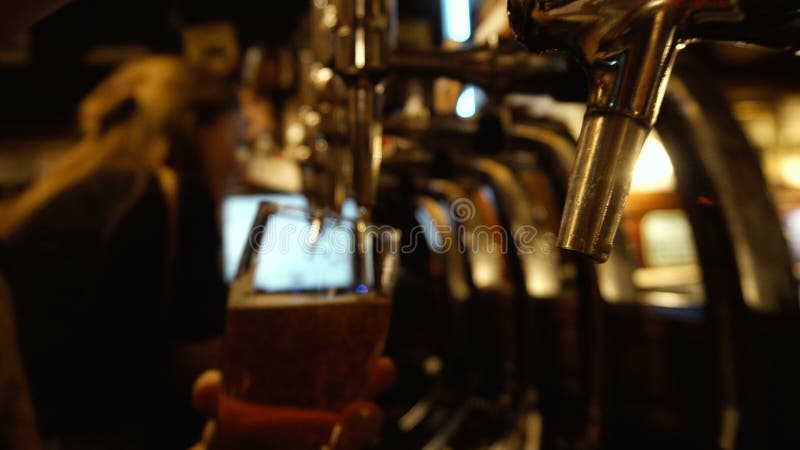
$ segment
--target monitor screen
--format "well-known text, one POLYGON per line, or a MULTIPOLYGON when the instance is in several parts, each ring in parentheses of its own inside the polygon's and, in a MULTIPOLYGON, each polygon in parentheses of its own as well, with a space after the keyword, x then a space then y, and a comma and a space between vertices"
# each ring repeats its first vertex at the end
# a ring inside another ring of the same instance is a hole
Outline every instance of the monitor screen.
POLYGON ((284 211, 270 217, 267 222, 266 231, 260 235, 258 259, 255 274, 254 284, 256 289, 263 292, 311 291, 348 288, 353 285, 353 256, 355 252, 353 237, 354 227, 353 222, 340 222, 329 218, 312 225, 307 214, 284 211))
MULTIPOLYGON (((224 270, 226 281, 232 281, 237 272, 242 254, 246 245, 259 245, 259 252, 254 284, 259 291, 276 292, 299 290, 314 290, 332 288, 345 288, 353 284, 353 263, 351 257, 353 252, 352 231, 348 222, 326 222, 337 226, 323 226, 322 233, 310 249, 308 242, 312 231, 311 224, 305 214, 279 214, 270 217, 267 224, 267 232, 262 234, 258 243, 247 242, 260 203, 266 201, 297 208, 307 208, 305 196, 281 194, 251 195, 228 196, 223 206, 223 226, 224 270)), ((355 205, 347 201, 342 211, 345 217, 355 216, 355 205)))
POLYGON ((296 194, 244 194, 228 196, 223 203, 221 211, 223 256, 223 270, 225 279, 228 283, 233 280, 238 269, 241 256, 247 242, 250 229, 255 219, 259 204, 265 201, 273 202, 298 207, 306 207, 307 203, 304 196, 296 194))

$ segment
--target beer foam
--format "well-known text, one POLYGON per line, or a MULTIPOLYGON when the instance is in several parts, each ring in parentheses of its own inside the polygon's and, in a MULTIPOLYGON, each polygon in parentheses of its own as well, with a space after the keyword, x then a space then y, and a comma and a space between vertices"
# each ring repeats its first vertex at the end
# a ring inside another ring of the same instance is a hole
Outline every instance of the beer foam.
POLYGON ((264 308, 289 307, 304 307, 341 304, 361 302, 368 302, 379 303, 388 302, 387 298, 374 294, 349 294, 333 296, 302 294, 284 294, 253 294, 229 299, 228 306, 229 309, 264 308))

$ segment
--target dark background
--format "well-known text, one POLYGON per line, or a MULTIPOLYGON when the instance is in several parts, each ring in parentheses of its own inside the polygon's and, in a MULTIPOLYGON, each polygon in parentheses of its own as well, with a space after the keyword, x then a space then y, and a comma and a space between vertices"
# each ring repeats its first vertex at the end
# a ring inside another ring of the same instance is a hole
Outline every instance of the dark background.
MULTIPOLYGON (((227 0, 219 1, 175 0, 76 0, 33 26, 29 32, 29 61, 24 64, 0 64, 0 138, 45 138, 49 136, 63 136, 72 132, 75 110, 81 98, 114 67, 108 66, 90 66, 85 63, 86 52, 94 46, 140 44, 155 52, 181 52, 180 28, 185 25, 223 20, 232 22, 236 28, 240 45, 244 47, 257 43, 265 43, 271 46, 291 45, 296 40, 299 26, 308 5, 308 0, 270 1, 227 0)), ((428 18, 434 27, 433 36, 439 36, 439 0, 399 0, 401 18, 428 18)))
MULTIPOLYGON (((29 61, 23 64, 7 64, 0 59, 0 141, 74 137, 74 119, 77 106, 86 93, 115 67, 85 64, 87 51, 99 45, 141 45, 154 52, 180 53, 181 49, 181 26, 208 22, 229 21, 235 26, 239 43, 242 49, 254 44, 265 44, 271 47, 287 46, 304 39, 301 23, 310 0, 217 0, 75 0, 29 29, 29 61)), ((773 52, 757 52, 729 47, 725 52, 707 51, 704 61, 721 84, 751 88, 755 86, 783 87, 795 91, 800 69, 800 60, 787 53, 773 52)), ((428 22, 434 43, 441 34, 440 0, 397 0, 401 19, 422 19, 428 22)), ((481 0, 472 0, 474 14, 481 0)))

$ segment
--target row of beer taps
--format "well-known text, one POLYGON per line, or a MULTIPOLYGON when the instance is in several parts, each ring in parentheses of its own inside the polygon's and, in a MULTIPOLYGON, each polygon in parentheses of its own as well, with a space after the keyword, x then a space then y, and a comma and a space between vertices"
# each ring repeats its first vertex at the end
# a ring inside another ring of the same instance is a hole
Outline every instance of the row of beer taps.
MULTIPOLYGON (((312 51, 302 57, 301 103, 305 105, 308 146, 313 150, 305 169, 310 204, 339 211, 347 197, 357 200, 359 222, 372 220, 382 158, 382 129, 426 141, 429 128, 382 118, 385 80, 392 75, 419 78, 444 76, 480 86, 489 94, 490 103, 511 93, 546 94, 560 100, 585 101, 587 106, 577 145, 567 137, 538 128, 533 131, 515 123, 503 130, 509 139, 545 142, 557 160, 548 176, 569 181, 562 210, 554 210, 551 218, 561 216, 557 246, 608 264, 597 271, 600 279, 626 252, 611 252, 615 243, 619 245, 619 225, 638 155, 658 117, 678 51, 697 40, 740 41, 795 51, 800 23, 797 1, 787 0, 508 0, 509 23, 519 42, 499 41, 493 44, 453 50, 394 50, 397 14, 392 0, 314 0, 311 7, 312 51)), ((745 303, 766 305, 758 310, 779 309, 796 301, 796 286, 770 278, 771 268, 739 270, 745 303)), ((725 383, 725 401, 733 405, 743 404, 758 412, 765 410, 738 399, 737 392, 750 389, 736 367, 750 362, 739 352, 729 351, 719 364, 726 380, 736 380, 736 390, 725 383)), ((553 258, 547 266, 534 257, 519 261, 520 267, 536 267, 541 279, 557 279, 570 261, 553 258)), ((727 326, 752 339, 736 315, 720 319, 720 347, 735 348, 727 326)), ((489 160, 473 159, 472 169, 502 191, 503 178, 489 160)), ((521 280, 530 298, 560 296, 563 286, 524 284, 534 277, 521 280)), ((452 189, 434 180, 426 186, 424 198, 446 198, 453 203, 452 189)), ((777 252, 736 249, 736 260, 759 262, 768 252, 775 261, 777 252)), ((728 311, 730 299, 708 293, 708 311, 728 311)), ((627 272, 622 270, 619 284, 627 297, 636 296, 627 272)), ((514 217, 512 208, 503 206, 511 219, 537 220, 529 211, 514 217)), ((422 202, 435 218, 436 202, 422 202)), ((747 248, 756 247, 752 234, 747 236, 747 248)), ((498 287, 503 283, 494 279, 483 287, 498 287)), ((691 150, 676 148, 688 161, 691 150)), ((744 224, 752 230, 764 230, 762 215, 760 227, 744 224)), ((600 343, 601 336, 593 334, 586 339, 600 343)), ((453 282, 454 298, 462 290, 453 282)), ((691 102, 672 92, 687 107, 691 102)), ((495 255, 484 255, 486 259, 496 262, 495 255)))
POLYGON ((330 97, 318 104, 322 131, 330 140, 325 166, 329 168, 324 188, 326 205, 338 210, 345 195, 353 195, 363 219, 368 220, 373 206, 381 156, 382 96, 387 73, 447 76, 480 85, 495 94, 545 92, 573 99, 589 97, 558 240, 559 247, 588 255, 601 263, 609 257, 629 189, 634 163, 655 121, 678 49, 698 39, 734 40, 787 48, 797 44, 793 33, 800 25, 796 2, 786 0, 760 1, 708 0, 683 1, 639 0, 509 0, 508 7, 509 22, 519 41, 533 51, 566 50, 566 56, 530 54, 515 44, 447 51, 393 52, 397 19, 396 6, 392 0, 316 0, 312 2, 313 58, 310 78, 316 97, 333 92, 330 83, 343 83, 347 108, 330 97), (588 90, 576 89, 575 79, 582 76, 586 72, 588 90))

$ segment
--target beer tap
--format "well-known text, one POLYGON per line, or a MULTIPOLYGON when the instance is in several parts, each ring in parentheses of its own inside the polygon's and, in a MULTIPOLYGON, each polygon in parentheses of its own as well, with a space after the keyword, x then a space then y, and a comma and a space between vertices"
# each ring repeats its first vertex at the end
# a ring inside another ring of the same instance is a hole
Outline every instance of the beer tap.
MULTIPOLYGON (((359 259, 357 255, 369 252, 367 228, 375 201, 382 149, 382 108, 383 80, 388 68, 388 60, 394 38, 396 14, 394 0, 322 0, 313 3, 316 31, 319 37, 332 40, 332 55, 334 71, 344 82, 348 94, 347 129, 350 155, 349 162, 352 193, 358 209, 355 234, 357 252, 355 257, 367 265, 368 258, 359 259)), ((355 277, 365 285, 369 285, 367 277, 373 272, 367 267, 356 267, 355 277)), ((318 45, 324 54, 325 44, 318 45)))
POLYGON ((369 221, 374 202, 381 157, 381 141, 382 133, 381 116, 383 87, 382 80, 387 71, 389 55, 392 45, 393 22, 396 18, 394 0, 335 0, 336 21, 333 27, 333 58, 335 71, 344 80, 348 94, 348 132, 352 162, 352 182, 353 194, 359 209, 360 220, 369 221))
POLYGON ((346 121, 338 121, 339 117, 335 113, 335 102, 331 102, 332 125, 343 122, 347 124, 347 139, 349 152, 331 152, 329 159, 332 180, 334 185, 332 201, 335 207, 343 200, 341 187, 347 187, 358 207, 355 235, 357 251, 354 255, 354 276, 365 285, 369 285, 367 277, 371 274, 367 230, 367 224, 371 221, 372 209, 374 205, 381 159, 383 78, 386 74, 395 30, 394 22, 397 17, 394 0, 318 0, 311 3, 311 21, 314 32, 314 49, 318 60, 332 59, 334 73, 343 80, 347 95, 346 121))
POLYGON ((633 168, 645 140, 656 119, 677 51, 690 42, 701 39, 746 41, 767 46, 791 48, 796 42, 800 21, 797 2, 786 0, 686 0, 676 1, 648 0, 508 0, 508 8, 510 23, 519 40, 534 51, 567 50, 577 56, 589 74, 589 94, 576 162, 572 173, 558 240, 559 247, 585 254, 602 263, 608 258, 630 186, 633 168))

